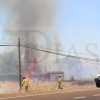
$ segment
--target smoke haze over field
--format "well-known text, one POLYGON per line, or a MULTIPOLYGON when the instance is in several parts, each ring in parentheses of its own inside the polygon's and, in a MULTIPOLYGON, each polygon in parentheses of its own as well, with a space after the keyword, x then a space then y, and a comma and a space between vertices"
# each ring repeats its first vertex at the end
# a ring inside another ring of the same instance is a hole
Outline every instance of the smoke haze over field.
MULTIPOLYGON (((20 42, 26 45, 37 46, 49 48, 52 49, 51 44, 53 40, 53 46, 57 49, 63 50, 61 49, 63 48, 61 42, 64 41, 64 43, 74 43, 74 40, 78 40, 79 43, 82 39, 76 38, 80 36, 78 33, 78 36, 76 35, 79 31, 80 30, 80 33, 83 32, 84 28, 80 29, 79 29, 75 27, 76 25, 76 22, 72 28, 70 28, 65 26, 65 27, 62 32, 61 30, 59 36, 57 35, 55 34, 60 30, 55 30, 53 26, 55 25, 54 20, 55 16, 56 18, 57 9, 58 11, 59 0, 0 0, 0 8, 6 17, 6 22, 4 26, 3 25, 3 29, 8 31, 7 35, 12 33, 16 36, 22 34, 21 36, 26 38, 25 39, 25 40, 20 42), (72 33, 74 33, 75 29, 78 30, 75 34, 75 37, 72 33), (62 39, 62 41, 60 41, 59 37, 60 35, 62 39), (64 30, 66 34, 63 35, 63 34, 64 30), (16 31, 20 31, 21 29, 21 32, 20 33, 16 31), (72 37, 71 39, 68 37, 72 37), (57 44, 61 44, 60 46, 57 44), (67 32, 66 29, 66 27, 67 28, 67 32), (66 41, 63 40, 65 39, 66 41)), ((67 78, 72 75, 75 75, 75 77, 80 78, 86 77, 89 76, 89 78, 94 76, 95 74, 99 72, 99 64, 94 64, 93 67, 89 67, 93 65, 85 62, 84 63, 79 61, 75 59, 76 60, 69 60, 69 62, 67 64, 63 65, 58 64, 57 63, 56 68, 53 64, 55 62, 51 62, 47 67, 49 66, 52 70, 53 65, 55 68, 55 72, 56 71, 60 69, 60 67, 64 67, 62 68, 65 73, 66 77, 67 78), (77 72, 77 68, 80 68, 81 66, 81 70, 80 71, 78 70, 77 72), (72 66, 72 69, 71 70, 67 68, 71 68, 72 66), (50 64, 52 64, 51 67, 50 64), (88 67, 88 71, 87 69, 88 67)), ((30 49, 25 49, 25 60, 32 62, 31 61, 31 56, 35 55, 38 60, 39 58, 39 62, 42 58, 42 61, 47 59, 49 55, 48 53, 38 52, 36 50, 30 49), (28 57, 29 54, 30 56, 28 57), (29 53, 30 51, 30 54, 29 53)), ((50 54, 51 55, 51 59, 50 60, 54 61, 55 59, 57 60, 59 59, 58 55, 56 58, 56 55, 50 54)), ((13 37, 9 38, 14 42, 17 42, 17 40, 13 37)), ((83 34, 84 39, 82 42, 83 44, 86 37, 87 39, 87 34, 85 38, 83 34)), ((67 20, 65 19, 60 19, 64 24, 64 20, 67 20)), ((71 13, 71 16, 69 13, 69 18, 73 17, 71 13)), ((69 23, 73 23, 71 22, 75 19, 73 18, 69 23)), ((64 45, 65 49, 68 45, 64 45)), ((77 22, 81 22, 80 20, 78 21, 74 20, 77 22)), ((79 9, 78 7, 76 11, 79 9)), ((82 49, 80 45, 81 51, 82 49)), ((46 64, 42 65, 45 66, 46 64)), ((85 30, 84 33, 86 33, 85 30)), ((74 12, 73 15, 75 12, 74 10, 74 12)), ((64 17, 65 13, 63 16, 64 17)), ((67 13, 66 15, 68 16, 67 13)), ((67 49, 69 50, 68 47, 67 49)), ((54 51, 57 52, 59 51, 54 51)), ((23 52, 22 55, 24 54, 23 52)), ((75 18, 77 18, 76 16, 75 18)), ((41 49, 43 49, 42 47, 41 49)), ((91 31, 91 28, 90 29, 91 31)), ((65 55, 65 52, 64 53, 65 55)))

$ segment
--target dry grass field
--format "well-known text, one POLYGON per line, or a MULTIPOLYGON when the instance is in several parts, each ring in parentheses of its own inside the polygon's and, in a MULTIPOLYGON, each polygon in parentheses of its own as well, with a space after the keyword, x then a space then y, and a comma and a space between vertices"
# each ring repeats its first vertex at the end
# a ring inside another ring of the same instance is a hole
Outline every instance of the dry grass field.
MULTIPOLYGON (((39 92, 40 91, 46 91, 57 90, 58 89, 57 86, 58 88, 57 84, 58 85, 56 81, 51 81, 53 82, 47 81, 39 81, 35 79, 34 80, 30 80, 30 87, 28 91, 30 92, 35 91, 39 92)), ((68 81, 70 82, 66 81, 62 82, 62 85, 63 89, 68 90, 83 89, 95 88, 96 87, 94 81, 85 80, 81 80, 79 81, 74 81, 72 82, 68 81)), ((3 81, 5 82, 0 82, 0 92, 1 94, 14 93, 22 92, 23 94, 24 90, 24 87, 22 87, 22 88, 19 92, 19 83, 17 82, 3 81)))

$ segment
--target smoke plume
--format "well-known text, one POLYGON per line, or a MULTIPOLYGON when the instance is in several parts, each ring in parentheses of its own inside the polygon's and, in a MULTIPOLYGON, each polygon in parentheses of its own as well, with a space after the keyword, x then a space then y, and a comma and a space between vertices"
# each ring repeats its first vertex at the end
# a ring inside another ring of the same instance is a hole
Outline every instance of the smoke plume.
MULTIPOLYGON (((41 38, 41 35, 43 35, 42 37, 46 37, 44 36, 43 32, 48 33, 50 33, 50 30, 51 28, 54 24, 54 18, 56 15, 57 8, 58 4, 58 0, 0 0, 0 7, 1 9, 4 13, 6 15, 7 21, 4 27, 4 30, 17 30, 17 31, 21 30, 23 32, 21 33, 15 33, 14 31, 14 34, 19 34, 17 35, 24 34, 25 40, 24 38, 24 43, 22 40, 21 42, 26 45, 37 46, 37 41, 42 41, 41 38)), ((31 59, 33 55, 37 56, 37 57, 41 55, 42 53, 40 54, 33 50, 27 49, 26 47, 25 52, 25 61, 30 62, 32 62, 31 59)), ((49 42, 47 41, 45 40, 45 42, 49 42)), ((47 34, 48 36, 49 38, 49 35, 47 34)), ((10 32, 9 33, 10 35, 10 32)), ((41 44, 42 46, 42 43, 41 44)), ((27 67, 27 64, 26 65, 27 67)))
MULTIPOLYGON (((54 22, 55 21, 53 21, 56 14, 55 11, 56 13, 58 2, 58 0, 13 0, 15 1, 11 0, 0 0, 0 6, 1 10, 3 10, 6 15, 7 21, 7 22, 4 27, 5 30, 23 30, 24 35, 26 39, 25 40, 25 44, 29 44, 29 43, 32 45, 33 43, 36 44, 35 38, 38 38, 38 40, 40 39, 37 33, 39 33, 35 31, 34 33, 32 30, 36 30, 46 32, 44 33, 49 33, 49 29, 53 26, 54 22), (29 42, 30 41, 31 41, 31 43, 29 42), (30 33, 30 37, 29 35, 30 33)), ((16 34, 18 34, 17 32, 16 34)))
POLYGON ((40 29, 40 27, 44 28, 41 26, 48 26, 53 25, 53 18, 55 17, 55 13, 57 6, 57 0, 13 0, 15 1, 11 0, 0 0, 0 6, 1 6, 3 10, 5 10, 7 16, 8 22, 6 26, 8 27, 8 25, 12 26, 16 26, 19 29, 25 28, 27 27, 29 29, 33 29, 31 30, 35 29, 34 27, 38 26, 40 29))

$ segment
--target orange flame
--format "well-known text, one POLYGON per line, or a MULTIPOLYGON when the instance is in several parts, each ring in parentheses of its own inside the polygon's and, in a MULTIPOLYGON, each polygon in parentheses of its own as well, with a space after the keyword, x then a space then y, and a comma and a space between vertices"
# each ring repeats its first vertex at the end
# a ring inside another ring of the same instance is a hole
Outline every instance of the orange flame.
POLYGON ((29 66, 28 64, 24 71, 24 76, 28 79, 30 79, 30 74, 34 74, 38 73, 34 71, 34 69, 37 65, 37 63, 35 61, 34 55, 31 59, 31 63, 30 61, 29 66))

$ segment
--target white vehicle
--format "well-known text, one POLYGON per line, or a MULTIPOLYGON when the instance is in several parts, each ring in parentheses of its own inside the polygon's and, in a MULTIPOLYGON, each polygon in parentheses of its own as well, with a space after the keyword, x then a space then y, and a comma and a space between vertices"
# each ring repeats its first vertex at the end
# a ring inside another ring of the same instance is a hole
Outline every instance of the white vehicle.
POLYGON ((100 87, 100 74, 96 75, 96 78, 94 79, 97 87, 100 87))

